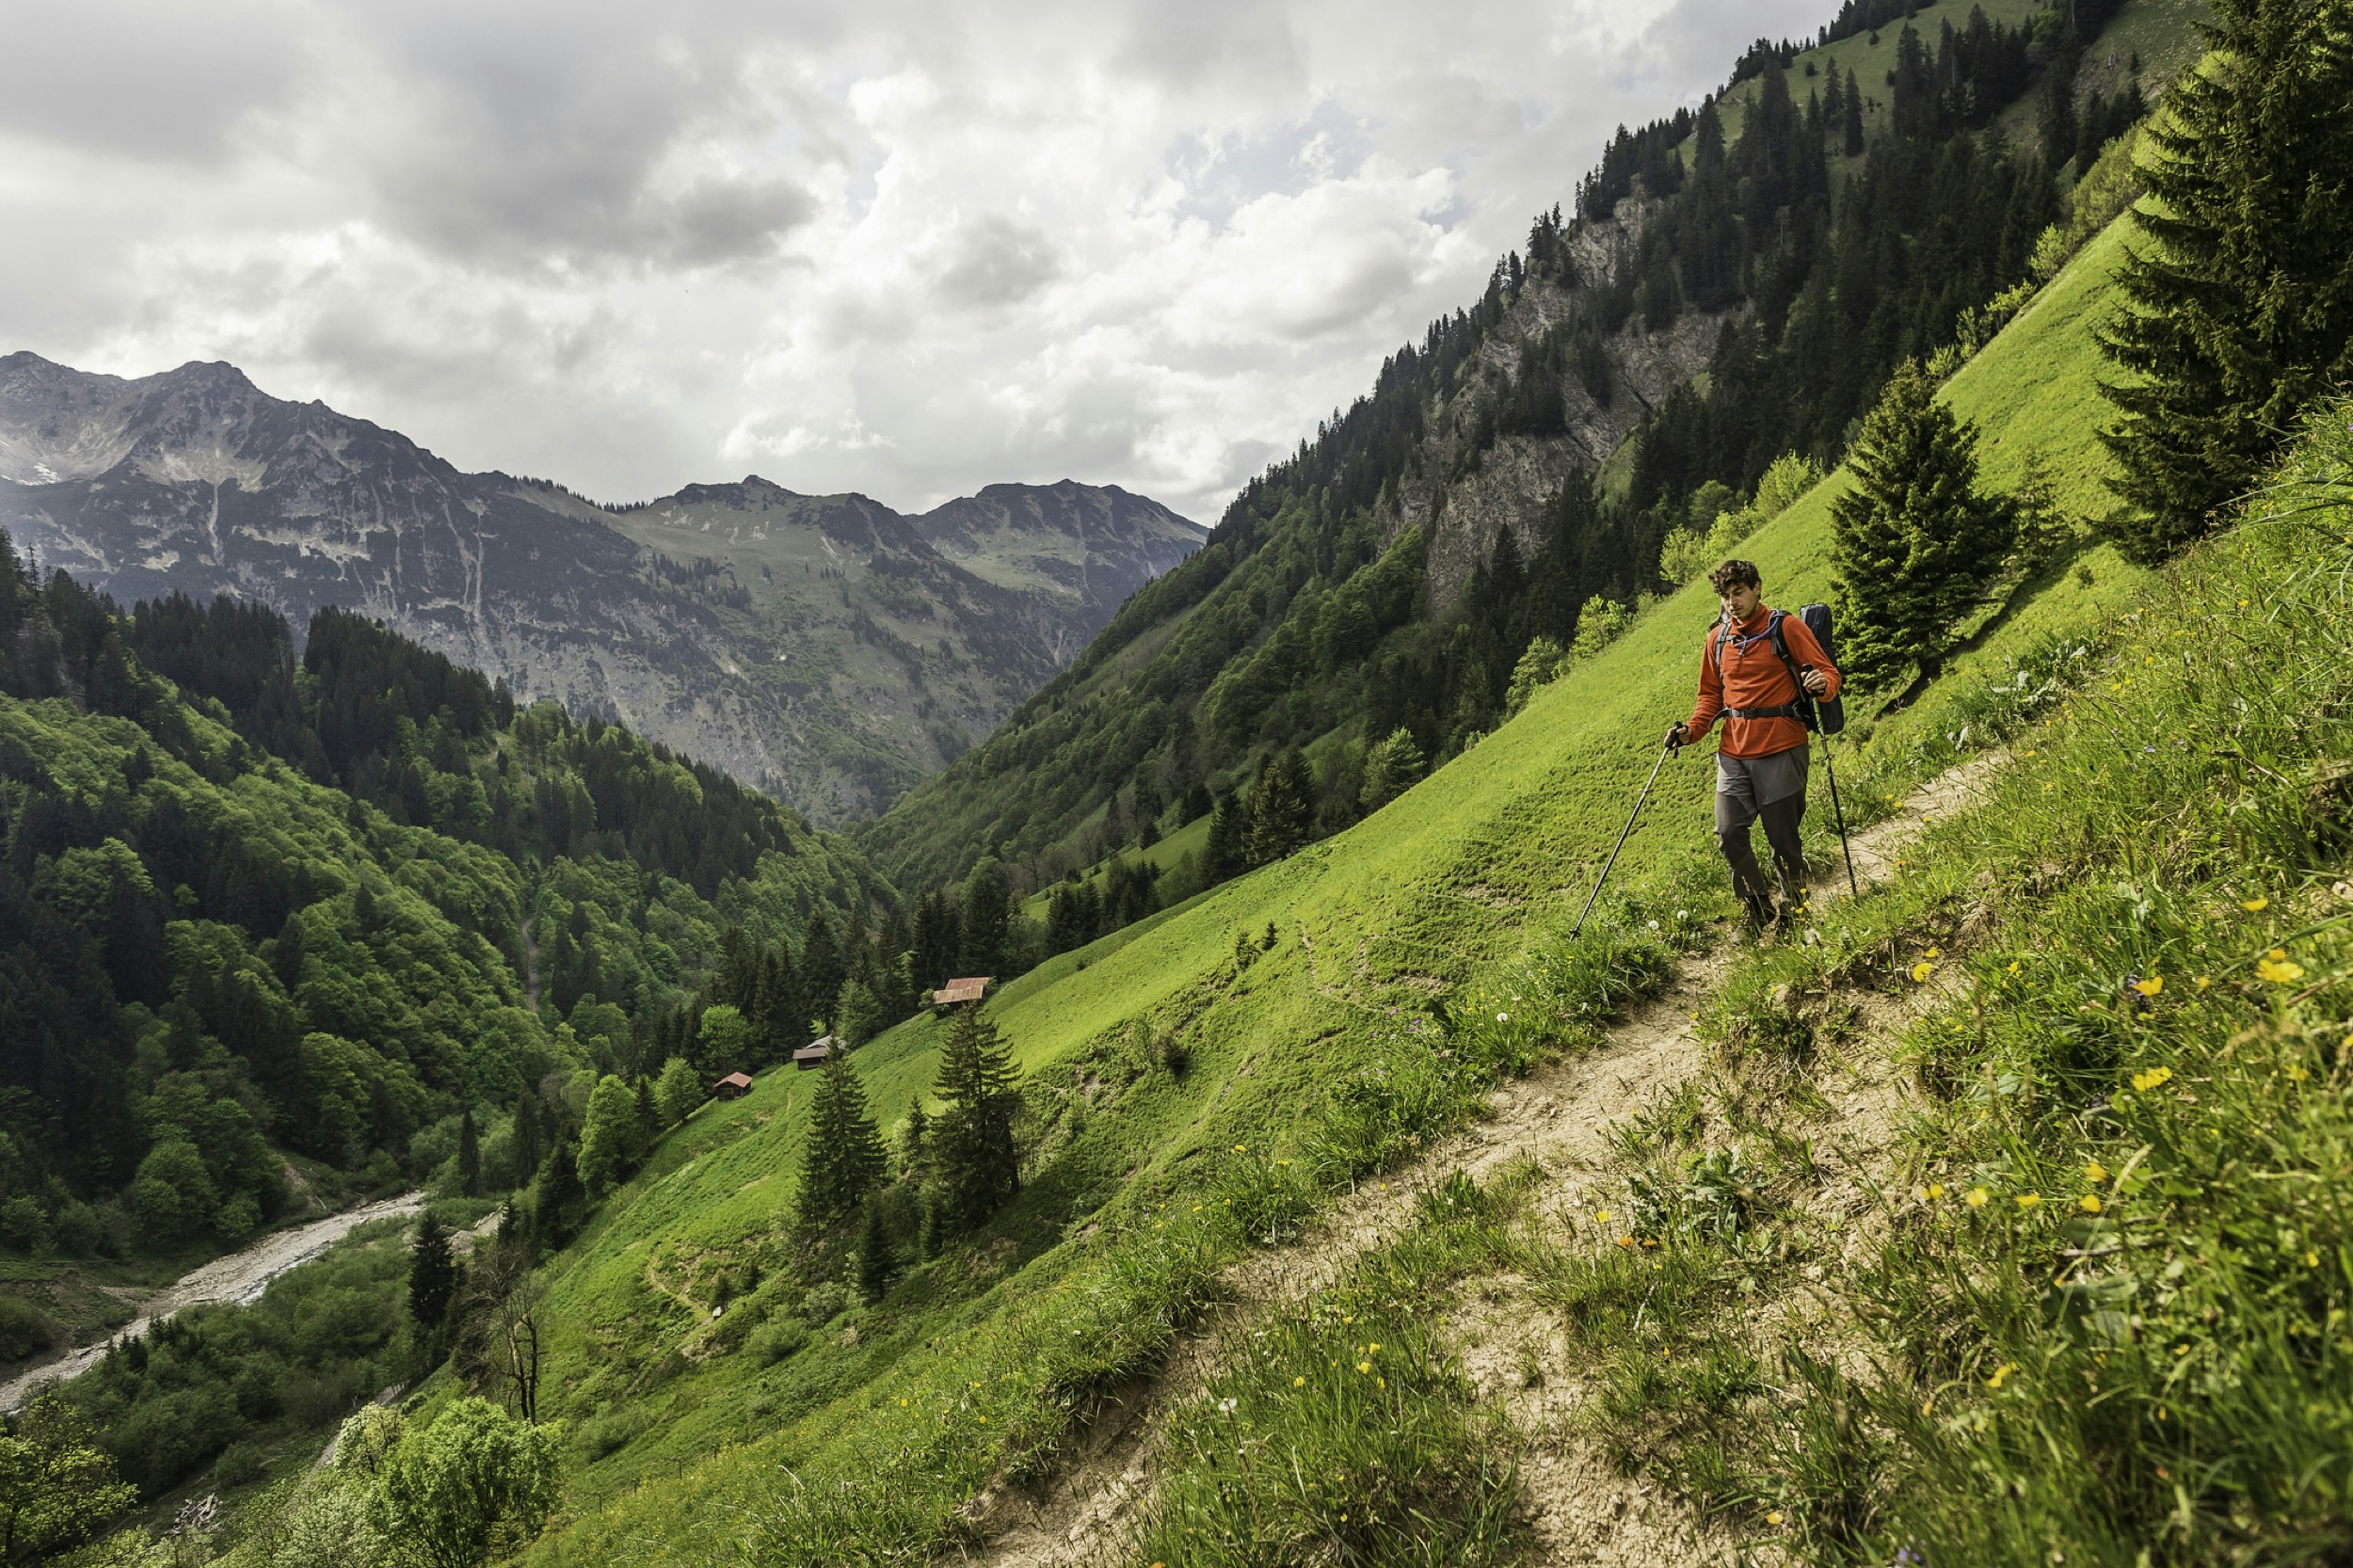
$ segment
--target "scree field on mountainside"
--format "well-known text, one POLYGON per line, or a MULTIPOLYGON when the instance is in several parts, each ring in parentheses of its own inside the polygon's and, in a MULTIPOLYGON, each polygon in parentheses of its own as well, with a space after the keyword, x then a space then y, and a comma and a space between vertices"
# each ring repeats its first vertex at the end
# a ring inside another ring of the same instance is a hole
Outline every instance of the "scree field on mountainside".
MULTIPOLYGON (((1618 139, 1468 308, 1390 359, 1373 391, 1246 488, 1198 552, 1129 558, 1138 584, 990 735, 848 832, 821 831, 694 749, 529 695, 360 616, 166 598, 134 610, 11 554, 0 590, 0 1347, 21 1363, 107 1331, 185 1268, 360 1196, 413 1194, 422 1217, 365 1226, 251 1301, 187 1309, 27 1400, 0 1440, 0 1553, 119 1568, 681 1564, 2326 1563, 2353 1537, 2353 784, 2345 718, 2353 529, 2352 9, 2338 0, 1846 5, 1813 39, 1751 47, 1722 92, 1618 139), (1773 605, 1831 605, 1852 667, 1842 735, 1814 738, 1803 893, 1743 919, 1713 832, 1716 759, 1659 740, 1690 709, 1724 557, 1754 562, 1773 605)), ((922 527, 944 563, 1040 604, 1098 558, 1020 545, 1002 507, 903 522, 746 482, 603 519, 681 594, 788 572, 761 530, 922 527)))

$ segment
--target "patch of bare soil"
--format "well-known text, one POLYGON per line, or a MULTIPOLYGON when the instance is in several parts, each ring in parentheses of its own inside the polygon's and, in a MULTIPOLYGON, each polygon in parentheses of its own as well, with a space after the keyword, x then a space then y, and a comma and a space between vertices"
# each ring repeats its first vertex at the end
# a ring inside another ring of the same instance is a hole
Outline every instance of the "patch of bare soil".
MULTIPOLYGON (((1457 1133, 1388 1180, 1369 1182, 1331 1205, 1299 1245, 1249 1254, 1228 1271, 1229 1304, 1215 1321, 1181 1343, 1160 1376, 1123 1392, 1077 1440, 1079 1447, 1050 1484, 1032 1491, 994 1491, 976 1500, 992 1539, 974 1560, 996 1568, 1092 1568, 1118 1562, 1152 1486, 1154 1415, 1190 1396, 1209 1373, 1219 1333, 1328 1287, 1359 1258, 1391 1240, 1413 1224, 1416 1194, 1459 1169, 1485 1181, 1514 1163, 1533 1162, 1545 1173, 1530 1208, 1544 1215, 1590 1207, 1614 1175, 1612 1131, 1710 1070, 1709 1054, 1694 1035, 1694 1019, 1733 962, 1730 951, 1687 958, 1667 993, 1635 1010, 1596 1052, 1551 1062, 1491 1095, 1492 1118, 1457 1133)), ((1480 1395, 1497 1403, 1531 1442, 1522 1467, 1524 1510, 1540 1563, 1626 1568, 1732 1563, 1757 1550, 1712 1527, 1655 1485, 1620 1474, 1577 1432, 1573 1417, 1586 1390, 1565 1337, 1514 1276, 1468 1283, 1442 1327, 1480 1395)), ((1816 1082, 1822 1100, 1799 1131, 1819 1133, 1818 1184, 1804 1206, 1826 1220, 1862 1221, 1910 1107, 1909 1090, 1884 1047, 1923 1004, 1922 997, 1849 996, 1816 1082)), ((1972 802, 2004 756, 1988 752, 1921 786, 1895 815, 1851 838, 1856 874, 1866 885, 1889 876, 1905 845, 1929 823, 1972 802)), ((1799 1288, 1775 1308, 1776 1319, 1795 1315, 1825 1332, 1829 1292, 1799 1288)), ((1857 1255, 1859 1226, 1845 1222, 1844 1258, 1857 1255)), ((1826 1264, 1816 1263, 1808 1284, 1821 1282, 1826 1264)))

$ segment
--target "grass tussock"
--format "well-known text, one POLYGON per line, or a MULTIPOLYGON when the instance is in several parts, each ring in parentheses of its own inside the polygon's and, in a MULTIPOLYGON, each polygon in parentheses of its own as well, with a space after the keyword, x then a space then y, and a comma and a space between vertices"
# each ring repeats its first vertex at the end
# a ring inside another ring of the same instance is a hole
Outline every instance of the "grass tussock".
POLYGON ((1482 1409, 1436 1330, 1434 1308, 1448 1285, 1513 1253, 1512 1225, 1533 1173, 1517 1172, 1487 1189, 1459 1173, 1419 1195, 1416 1224, 1394 1244, 1370 1256, 1340 1284, 1267 1323, 1227 1334, 1217 1371, 1196 1398, 1171 1414, 1165 1436, 1166 1478, 1135 1551, 1137 1561, 1224 1565, 1335 1562, 1391 1565, 1482 1564, 1518 1562, 1525 1534, 1516 1521, 1518 1439, 1498 1415, 1482 1409))

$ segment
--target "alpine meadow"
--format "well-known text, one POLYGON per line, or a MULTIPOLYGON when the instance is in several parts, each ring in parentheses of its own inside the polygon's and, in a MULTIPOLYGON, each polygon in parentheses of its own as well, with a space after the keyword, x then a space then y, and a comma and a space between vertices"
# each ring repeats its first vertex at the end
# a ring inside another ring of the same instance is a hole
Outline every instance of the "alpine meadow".
POLYGON ((208 414, 100 428, 174 388, 16 365, 68 398, 36 419, 0 384, 1 496, 26 523, 0 556, 0 1560, 102 1568, 1077 1565, 2326 1564, 2353 1536, 2353 8, 2345 0, 1846 0, 1808 35, 1736 47, 1719 88, 1582 151, 1482 293, 1388 356, 1369 389, 1240 486, 1205 540, 1171 510, 1108 485, 1000 486, 915 517, 748 479, 628 508, 455 467, 366 422, 241 391, 208 414), (1802 812, 1790 885, 1734 884, 1751 817, 1802 812), (531 680, 506 618, 584 694, 660 671, 663 696, 569 709, 531 680), (364 472, 388 449, 460 504, 364 472))

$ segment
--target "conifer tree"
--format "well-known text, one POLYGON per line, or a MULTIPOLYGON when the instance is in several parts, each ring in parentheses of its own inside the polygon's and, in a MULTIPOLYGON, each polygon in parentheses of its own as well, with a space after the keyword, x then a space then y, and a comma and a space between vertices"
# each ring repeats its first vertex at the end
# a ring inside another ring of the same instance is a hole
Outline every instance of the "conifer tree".
POLYGON ((2338 0, 2216 0, 2204 31, 2214 54, 2178 80, 2143 143, 2156 150, 2144 173, 2150 198, 2134 209, 2143 237, 2117 276, 2126 303, 2101 338, 2105 353, 2126 376, 2103 390, 2125 416, 2105 438, 2123 470, 2112 486, 2126 505, 2102 526, 2131 560, 2155 563, 2215 525, 2223 508, 2248 489, 2315 396, 2353 373, 2353 7, 2338 0))
POLYGON ((846 971, 832 929, 822 910, 811 918, 799 966, 802 999, 808 1009, 829 1009, 837 996, 846 971))
POLYGON ((1008 1046, 977 1004, 966 1004, 959 1010, 942 1051, 935 1092, 947 1107, 932 1123, 930 1141, 944 1222, 959 1230, 976 1226, 1018 1190, 1018 1157, 1013 1125, 1018 1100, 1016 1071, 1008 1046))
POLYGON ((797 1205, 797 1218, 803 1232, 811 1235, 826 1232, 854 1213, 886 1172, 885 1150, 861 1087, 840 1054, 832 1054, 826 1062, 813 1103, 797 1205))
POLYGON ((1255 793, 1250 857, 1253 864, 1269 864, 1284 858, 1306 844, 1313 825, 1314 803, 1313 776, 1303 756, 1293 747, 1279 753, 1266 764, 1255 793))
POLYGON ((479 1133, 472 1108, 469 1104, 462 1112, 458 1155, 458 1167, 463 1196, 473 1197, 480 1194, 481 1156, 479 1133))
POLYGON ((897 1269, 897 1258, 890 1237, 881 1194, 870 1192, 862 1205, 857 1252, 860 1293, 870 1301, 881 1299, 897 1269))
POLYGON ((1982 600, 1988 578, 1997 571, 2010 542, 2013 524, 2006 505, 1978 490, 1975 429, 1935 399, 1933 385, 1914 362, 1906 362, 1894 373, 1880 402, 1864 421, 1850 459, 1857 482, 1832 503, 1833 560, 1842 658, 1849 677, 1862 689, 1883 683, 1906 665, 1917 664, 1925 676, 1939 669, 1961 617, 1982 600))
POLYGON ((881 1005, 865 981, 853 977, 842 982, 834 1008, 834 1034, 842 1049, 853 1049, 868 1042, 881 1028, 881 1005))
POLYGON ((1846 75, 1844 97, 1843 127, 1843 153, 1849 157, 1860 156, 1865 149, 1862 99, 1855 74, 1851 67, 1846 75))
POLYGON ((527 1084, 519 1094, 512 1121, 512 1142, 513 1153, 514 1178, 518 1185, 527 1185, 536 1176, 544 1155, 543 1123, 539 1096, 527 1084))
POLYGON ((641 1154, 649 1152, 664 1128, 657 1105, 652 1079, 640 1075, 634 1082, 634 1105, 637 1131, 637 1146, 641 1154))
POLYGON ((408 1302, 412 1319, 428 1331, 438 1328, 447 1317, 458 1279, 448 1229, 429 1210, 420 1217, 411 1250, 408 1302))
POLYGON ((1388 803, 1419 781, 1427 770, 1426 757, 1408 729, 1400 726, 1374 746, 1367 754, 1360 801, 1364 810, 1370 812, 1388 803))
POLYGON ((1251 835, 1251 814, 1250 802, 1238 793, 1219 798, 1212 808, 1205 851, 1208 874, 1212 882, 1226 880, 1248 869, 1251 835))
POLYGON ((782 1059, 803 1043, 808 1018, 788 943, 781 940, 764 953, 750 1010, 756 1058, 764 1064, 782 1059))
POLYGON ((1010 910, 1008 889, 995 858, 984 856, 968 875, 962 893, 959 956, 962 975, 990 976, 1005 970, 1010 910))

